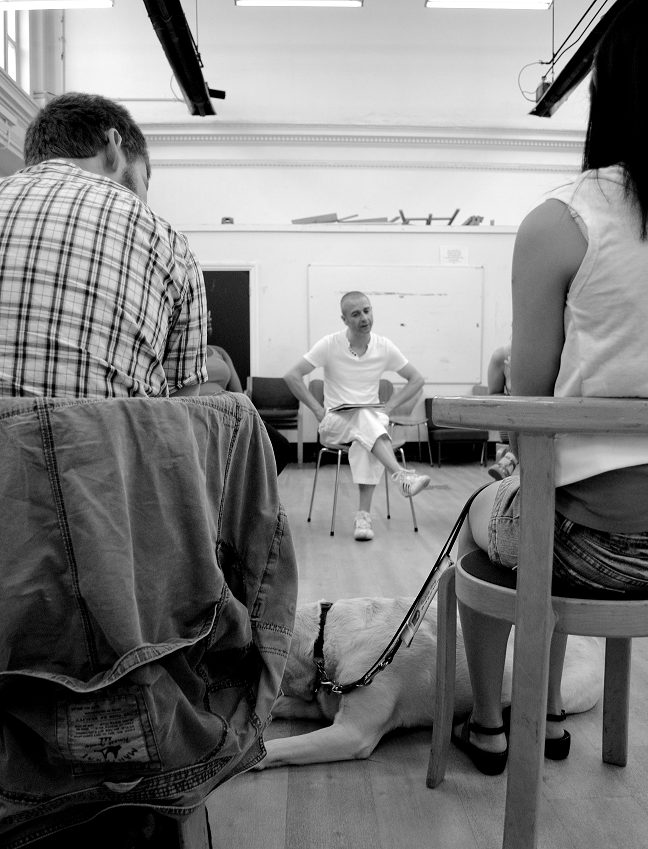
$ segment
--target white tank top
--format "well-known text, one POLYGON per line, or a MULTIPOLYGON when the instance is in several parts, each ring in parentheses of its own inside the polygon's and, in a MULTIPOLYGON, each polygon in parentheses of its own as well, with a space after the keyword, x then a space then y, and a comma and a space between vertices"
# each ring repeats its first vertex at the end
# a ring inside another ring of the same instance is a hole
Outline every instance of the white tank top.
MULTIPOLYGON (((625 199, 623 170, 619 165, 585 172, 572 184, 551 193, 550 197, 565 202, 589 242, 586 254, 568 292, 564 316, 565 341, 554 396, 601 397, 648 397, 648 241, 640 240, 640 219, 635 207, 625 199)), ((556 448, 556 485, 560 486, 611 470, 648 463, 648 436, 565 435, 558 437, 556 448)))

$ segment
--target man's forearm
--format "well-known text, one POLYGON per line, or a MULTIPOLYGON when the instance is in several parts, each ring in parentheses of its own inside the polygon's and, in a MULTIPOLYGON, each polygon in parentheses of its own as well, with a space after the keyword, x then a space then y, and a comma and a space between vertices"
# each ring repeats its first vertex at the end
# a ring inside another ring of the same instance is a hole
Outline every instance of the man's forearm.
POLYGON ((417 376, 406 383, 399 391, 394 393, 389 401, 385 406, 385 411, 388 415, 392 412, 399 406, 407 401, 412 399, 423 387, 425 382, 423 377, 417 376))
POLYGON ((320 421, 321 414, 326 411, 321 407, 305 385, 302 377, 296 376, 290 373, 284 375, 284 379, 290 390, 296 398, 311 410, 320 421))

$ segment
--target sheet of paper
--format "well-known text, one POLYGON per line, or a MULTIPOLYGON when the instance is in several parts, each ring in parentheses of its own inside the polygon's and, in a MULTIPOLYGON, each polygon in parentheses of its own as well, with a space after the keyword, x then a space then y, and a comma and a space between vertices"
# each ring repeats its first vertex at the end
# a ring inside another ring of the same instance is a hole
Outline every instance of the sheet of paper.
POLYGON ((440 264, 443 266, 468 266, 468 255, 466 249, 459 245, 440 246, 440 264))

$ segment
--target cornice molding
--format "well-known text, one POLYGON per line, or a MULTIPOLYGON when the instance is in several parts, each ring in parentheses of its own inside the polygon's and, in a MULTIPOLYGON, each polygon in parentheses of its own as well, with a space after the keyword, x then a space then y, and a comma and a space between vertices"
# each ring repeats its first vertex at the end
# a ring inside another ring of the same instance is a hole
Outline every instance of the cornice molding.
POLYGON ((8 175, 23 166, 23 147, 26 128, 38 111, 38 106, 4 71, 0 69, 0 175, 8 175))
POLYGON ((156 168, 288 168, 383 169, 418 170, 450 170, 532 172, 569 174, 578 173, 581 168, 577 165, 566 164, 511 162, 428 161, 326 160, 316 160, 204 159, 160 159, 152 158, 152 166, 156 168))
POLYGON ((193 145, 226 146, 230 145, 343 146, 377 146, 451 148, 473 147, 578 152, 582 150, 585 136, 584 132, 567 130, 518 128, 414 127, 299 125, 248 125, 226 124, 206 131, 197 127, 144 124, 143 128, 151 145, 173 144, 182 146, 193 145))

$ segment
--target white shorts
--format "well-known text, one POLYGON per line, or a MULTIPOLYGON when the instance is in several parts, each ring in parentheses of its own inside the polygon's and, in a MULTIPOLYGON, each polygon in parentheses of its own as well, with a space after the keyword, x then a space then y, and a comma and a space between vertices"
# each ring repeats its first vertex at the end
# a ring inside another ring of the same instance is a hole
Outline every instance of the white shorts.
POLYGON ((383 435, 389 436, 387 428, 389 421, 388 416, 381 412, 373 409, 359 409, 337 413, 327 413, 319 426, 319 432, 322 443, 345 444, 351 443, 349 451, 349 462, 353 481, 358 484, 377 485, 380 481, 385 467, 371 452, 376 440, 383 435))

